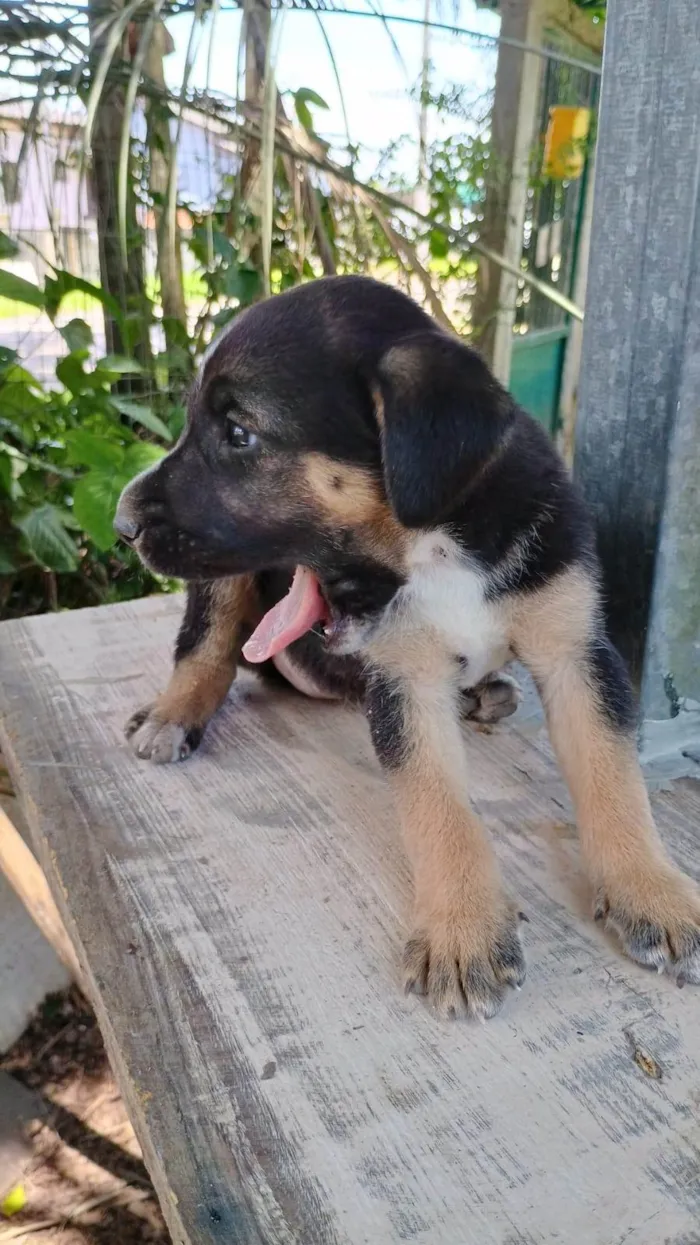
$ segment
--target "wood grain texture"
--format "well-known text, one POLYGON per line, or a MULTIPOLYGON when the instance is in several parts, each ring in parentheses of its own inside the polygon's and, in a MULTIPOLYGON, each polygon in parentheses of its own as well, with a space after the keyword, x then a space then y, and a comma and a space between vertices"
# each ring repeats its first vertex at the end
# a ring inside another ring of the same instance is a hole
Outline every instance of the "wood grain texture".
POLYGON ((644 698, 647 717, 670 717, 665 678, 675 679, 678 698, 700 699, 700 674, 697 647, 699 587, 696 476, 700 380, 697 357, 700 329, 700 10, 697 0, 611 0, 606 12, 604 68, 597 132, 592 234, 586 296, 591 313, 585 320, 579 389, 574 472, 594 513, 605 578, 607 612, 613 638, 639 679, 644 665, 644 698))
MULTIPOLYGON (((465 729, 465 765, 506 874, 530 920, 524 931, 530 972, 524 991, 488 1026, 438 1022, 419 999, 400 993, 400 954, 409 908, 408 876, 387 788, 374 762, 363 717, 348 709, 269 690, 243 675, 194 758, 179 767, 156 768, 136 761, 121 738, 124 718, 165 684, 181 602, 157 597, 141 603, 9 623, 0 627, 0 740, 32 826, 34 842, 89 981, 108 1047, 176 1245, 394 1245, 532 1245, 575 1241, 577 1245, 685 1245, 697 1239, 700 1205, 700 994, 623 961, 590 920, 567 797, 538 727, 511 721, 489 735, 465 729)), ((675 858, 698 876, 700 789, 689 782, 655 798, 660 825, 675 858)))

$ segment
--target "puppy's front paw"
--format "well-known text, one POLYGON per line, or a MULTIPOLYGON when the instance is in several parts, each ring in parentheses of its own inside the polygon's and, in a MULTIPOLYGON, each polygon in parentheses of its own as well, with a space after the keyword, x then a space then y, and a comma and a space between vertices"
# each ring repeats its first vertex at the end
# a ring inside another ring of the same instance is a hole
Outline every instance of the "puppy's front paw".
POLYGON ((517 709, 521 699, 520 687, 513 677, 502 672, 497 672, 488 676, 473 688, 467 688, 462 691, 461 712, 463 718, 482 723, 493 723, 513 714, 517 709))
POLYGON ((465 1014, 481 1021, 493 1017, 502 1007, 510 988, 519 988, 525 980, 526 968, 519 930, 519 916, 515 908, 502 896, 496 896, 488 916, 477 917, 468 904, 455 904, 432 913, 429 919, 420 919, 404 950, 404 978, 406 990, 427 995, 440 1016, 450 1018, 465 1014))
POLYGON ((131 745, 132 749, 139 758, 151 760, 154 764, 166 764, 186 759, 200 744, 204 730, 199 727, 186 728, 179 724, 171 721, 159 714, 156 703, 142 708, 132 715, 125 727, 125 734, 131 745))
POLYGON ((616 934, 626 954, 638 963, 675 976, 679 983, 700 984, 700 894, 690 879, 670 865, 625 877, 612 877, 597 890, 594 915, 616 934))

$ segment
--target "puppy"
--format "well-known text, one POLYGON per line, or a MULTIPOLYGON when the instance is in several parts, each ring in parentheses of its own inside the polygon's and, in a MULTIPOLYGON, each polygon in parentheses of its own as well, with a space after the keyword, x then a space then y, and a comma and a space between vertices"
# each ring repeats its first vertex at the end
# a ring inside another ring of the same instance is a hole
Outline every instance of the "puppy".
POLYGON ((525 975, 516 907, 505 891, 484 828, 470 806, 459 718, 465 710, 485 720, 513 710, 514 686, 496 672, 515 656, 531 670, 541 695, 553 743, 575 804, 584 859, 595 893, 595 914, 611 927, 632 959, 700 984, 700 897, 691 882, 670 862, 656 832, 635 750, 635 709, 627 674, 603 627, 592 522, 547 437, 499 385, 476 353, 435 325, 413 302, 396 290, 359 276, 321 279, 254 306, 236 318, 209 350, 190 400, 188 424, 175 450, 125 488, 115 526, 153 570, 188 581, 187 603, 168 689, 131 719, 126 730, 138 755, 157 761, 179 760, 198 746, 207 722, 224 700, 241 660, 282 676, 309 695, 350 697, 364 706, 377 756, 392 786, 414 875, 415 917, 404 958, 406 986, 427 993, 442 1015, 493 1016, 525 975))

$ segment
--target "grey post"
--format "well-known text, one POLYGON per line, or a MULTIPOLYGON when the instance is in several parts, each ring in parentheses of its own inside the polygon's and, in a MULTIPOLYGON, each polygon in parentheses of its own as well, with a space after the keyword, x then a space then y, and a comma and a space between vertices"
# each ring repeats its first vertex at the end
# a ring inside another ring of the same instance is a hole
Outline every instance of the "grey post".
POLYGON ((578 411, 574 471, 597 518, 612 635, 631 667, 641 694, 644 719, 665 720, 685 750, 700 745, 700 0, 609 0, 603 71, 592 237, 578 411))

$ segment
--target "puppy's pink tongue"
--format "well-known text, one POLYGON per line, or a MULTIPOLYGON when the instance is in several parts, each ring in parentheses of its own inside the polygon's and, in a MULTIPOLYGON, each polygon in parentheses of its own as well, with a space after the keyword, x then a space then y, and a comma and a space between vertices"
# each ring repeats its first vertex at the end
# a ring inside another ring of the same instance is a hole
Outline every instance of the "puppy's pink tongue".
POLYGON ((300 566, 296 570, 291 586, 287 595, 267 612, 243 648, 243 653, 247 660, 254 663, 262 662, 274 656, 304 634, 317 622, 325 618, 327 614, 327 608, 319 590, 318 581, 311 571, 300 566))

